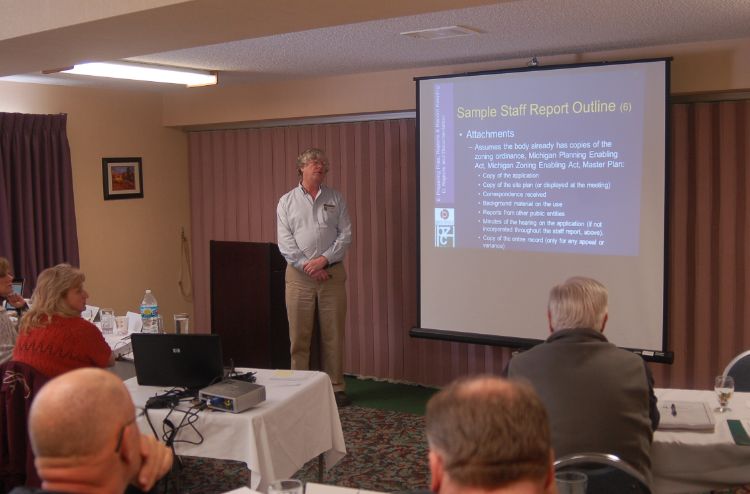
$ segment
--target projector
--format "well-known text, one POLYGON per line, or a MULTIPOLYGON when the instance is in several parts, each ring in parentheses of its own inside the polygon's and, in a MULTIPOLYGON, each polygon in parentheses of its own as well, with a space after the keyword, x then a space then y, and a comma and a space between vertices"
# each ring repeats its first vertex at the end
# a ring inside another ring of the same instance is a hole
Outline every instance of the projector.
POLYGON ((264 386, 239 380, 230 379, 226 379, 218 383, 199 390, 199 399, 204 400, 209 408, 234 413, 240 413, 261 403, 265 400, 266 395, 264 386))

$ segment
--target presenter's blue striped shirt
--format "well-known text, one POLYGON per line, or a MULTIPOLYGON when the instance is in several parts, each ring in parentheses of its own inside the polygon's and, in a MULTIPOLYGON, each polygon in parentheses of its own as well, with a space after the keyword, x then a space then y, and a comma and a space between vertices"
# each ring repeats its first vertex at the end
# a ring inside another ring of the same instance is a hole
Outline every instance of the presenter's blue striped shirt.
POLYGON ((296 188, 282 196, 277 206, 277 227, 278 245, 281 253, 289 263, 301 271, 305 263, 321 255, 331 264, 342 261, 351 241, 351 224, 346 203, 342 196, 338 191, 322 185, 318 195, 315 199, 299 184, 296 188))

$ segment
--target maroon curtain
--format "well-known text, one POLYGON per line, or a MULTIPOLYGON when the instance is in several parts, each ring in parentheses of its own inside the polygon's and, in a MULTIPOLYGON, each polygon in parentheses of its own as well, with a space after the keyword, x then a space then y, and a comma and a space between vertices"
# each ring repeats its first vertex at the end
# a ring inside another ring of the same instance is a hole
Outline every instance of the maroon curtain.
POLYGON ((341 192, 347 201, 353 225, 353 243, 344 260, 348 276, 348 308, 344 365, 347 373, 429 384, 444 384, 457 375, 480 372, 500 372, 510 353, 507 348, 410 338, 407 331, 417 323, 416 263, 417 257, 415 119, 406 119, 238 130, 190 132, 189 143, 195 318, 197 327, 210 329, 209 264, 209 240, 276 242, 276 206, 281 195, 297 185, 296 157, 305 147, 316 146, 325 150, 331 162, 327 183, 341 192))
POLYGON ((728 101, 707 103, 673 104, 671 110, 671 158, 669 166, 669 243, 666 261, 669 266, 669 348, 675 352, 674 365, 652 365, 657 385, 662 387, 713 388, 713 377, 720 374, 733 357, 750 347, 750 270, 750 201, 747 196, 750 189, 750 174, 746 171, 750 160, 750 101, 728 101))
POLYGON ((27 279, 25 296, 29 296, 39 272, 48 267, 64 261, 78 266, 79 260, 70 153, 66 130, 66 115, 33 115, 13 113, 0 113, 0 255, 9 259, 13 266, 15 276, 27 279))
MULTIPOLYGON (((388 121, 193 133, 189 134, 195 286, 195 313, 200 327, 209 328, 208 240, 275 241, 275 208, 279 197, 297 182, 294 159, 300 150, 312 145, 327 149, 332 166, 328 182, 346 196, 354 228, 354 240, 347 257, 349 310, 347 322, 345 372, 427 384, 443 384, 460 375, 483 372, 499 373, 511 356, 508 348, 409 338, 408 329, 416 323, 416 197, 415 128, 414 119, 388 121)), ((667 260, 669 267, 669 349, 675 352, 674 365, 651 364, 658 387, 708 388, 733 356, 750 347, 750 205, 747 194, 750 189, 750 101, 680 104, 671 106, 671 154, 668 183, 670 205, 667 260)))

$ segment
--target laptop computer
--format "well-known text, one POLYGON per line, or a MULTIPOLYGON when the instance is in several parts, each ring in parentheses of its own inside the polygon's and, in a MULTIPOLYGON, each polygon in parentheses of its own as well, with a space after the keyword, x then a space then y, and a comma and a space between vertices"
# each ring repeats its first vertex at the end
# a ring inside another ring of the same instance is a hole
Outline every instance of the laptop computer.
MULTIPOLYGON (((24 279, 14 279, 12 282, 12 286, 13 292, 18 293, 16 294, 23 295, 24 279)), ((6 310, 15 310, 15 308, 9 303, 5 300, 5 306, 6 310)))
POLYGON ((211 334, 187 334, 183 335, 169 334, 134 333, 131 337, 132 348, 137 381, 139 385, 149 386, 202 388, 222 380, 224 375, 220 335, 211 334))

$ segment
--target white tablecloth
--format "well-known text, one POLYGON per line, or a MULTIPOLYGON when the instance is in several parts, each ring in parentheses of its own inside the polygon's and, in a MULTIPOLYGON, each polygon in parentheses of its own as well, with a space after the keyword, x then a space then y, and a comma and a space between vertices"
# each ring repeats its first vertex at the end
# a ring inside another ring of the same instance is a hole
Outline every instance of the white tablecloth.
MULTIPOLYGON (((653 491, 658 494, 663 493, 678 493, 705 492, 713 488, 727 487, 750 483, 750 446, 741 446, 734 444, 726 419, 750 419, 750 393, 734 393, 729 405, 732 410, 724 413, 715 413, 715 428, 713 432, 671 431, 656 431, 651 451, 653 482, 653 491)), ((718 405, 716 394, 711 390, 655 389, 658 401, 704 401, 714 408, 718 405)))
MULTIPOLYGON (((176 454, 244 461, 251 471, 251 488, 265 492, 270 481, 290 477, 306 462, 325 452, 326 469, 332 467, 346 454, 343 433, 330 380, 326 373, 307 371, 286 371, 257 370, 257 383, 266 386, 266 401, 259 406, 239 414, 208 410, 202 411, 195 425, 204 437, 203 444, 193 445, 176 442, 176 454)), ((137 407, 143 407, 148 397, 163 393, 164 388, 139 386, 134 378, 125 382, 137 407)), ((162 432, 162 421, 168 410, 150 410, 149 414, 158 434, 162 432)), ((197 440, 197 435, 188 426, 177 435, 176 440, 197 440)), ((143 417, 137 422, 142 432, 151 434, 147 420, 143 417)), ((182 414, 169 418, 176 426, 182 414)))

